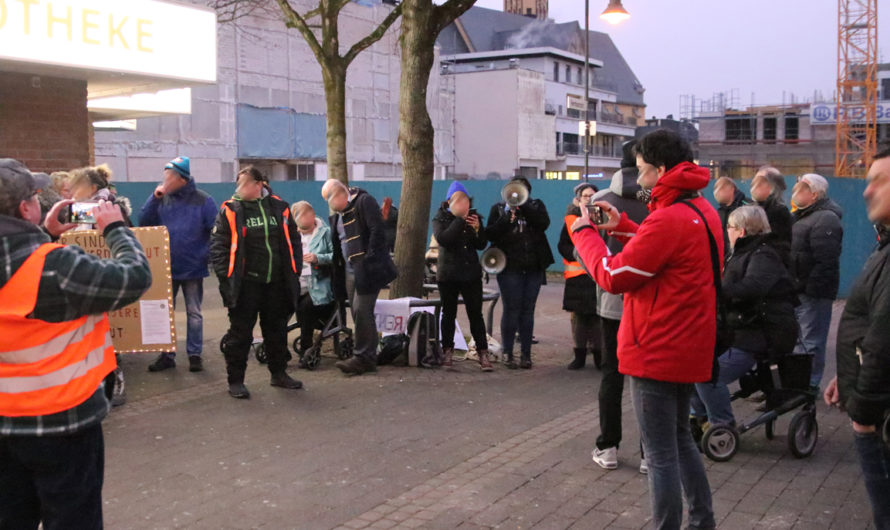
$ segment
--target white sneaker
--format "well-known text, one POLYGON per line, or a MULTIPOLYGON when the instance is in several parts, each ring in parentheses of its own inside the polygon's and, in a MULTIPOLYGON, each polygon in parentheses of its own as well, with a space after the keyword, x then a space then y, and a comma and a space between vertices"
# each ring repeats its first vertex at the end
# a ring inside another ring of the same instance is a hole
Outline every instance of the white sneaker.
POLYGON ((601 450, 595 447, 591 454, 593 461, 601 467, 608 470, 612 470, 618 468, 617 453, 617 447, 611 447, 601 450))
POLYGON ((642 458, 640 462, 639 473, 647 475, 649 470, 647 462, 645 458, 642 458))

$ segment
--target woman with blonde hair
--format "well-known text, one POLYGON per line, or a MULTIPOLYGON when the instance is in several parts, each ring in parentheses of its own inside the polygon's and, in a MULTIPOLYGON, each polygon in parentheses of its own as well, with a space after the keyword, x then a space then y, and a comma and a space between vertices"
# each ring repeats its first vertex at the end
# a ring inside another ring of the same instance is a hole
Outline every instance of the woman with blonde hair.
POLYGON ((68 183, 72 199, 76 201, 95 201, 104 200, 118 205, 121 209, 128 227, 133 225, 129 218, 132 210, 129 199, 118 195, 112 182, 112 171, 106 163, 98 166, 91 166, 75 169, 70 172, 68 183))
POLYGON ((313 345, 313 336, 316 322, 320 319, 329 317, 333 309, 333 293, 331 285, 333 246, 330 229, 316 214, 311 204, 306 201, 299 201, 291 206, 292 216, 300 233, 302 248, 302 269, 300 277, 300 297, 295 303, 297 318, 301 328, 299 355, 301 359, 300 366, 305 368, 303 354, 313 345))

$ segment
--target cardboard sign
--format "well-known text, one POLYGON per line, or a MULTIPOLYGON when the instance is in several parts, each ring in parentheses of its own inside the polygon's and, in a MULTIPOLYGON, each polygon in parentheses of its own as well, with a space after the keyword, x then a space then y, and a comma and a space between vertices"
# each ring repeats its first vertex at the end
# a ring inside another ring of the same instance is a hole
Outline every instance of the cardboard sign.
MULTIPOLYGON (((172 351, 176 350, 175 320, 173 311, 169 237, 166 227, 144 227, 132 229, 143 248, 148 259, 153 281, 151 286, 139 300, 122 308, 108 313, 111 336, 116 353, 172 351)), ((105 238, 96 230, 70 231, 61 236, 60 243, 79 246, 89 253, 106 259, 111 258, 111 253, 105 242, 105 238)))

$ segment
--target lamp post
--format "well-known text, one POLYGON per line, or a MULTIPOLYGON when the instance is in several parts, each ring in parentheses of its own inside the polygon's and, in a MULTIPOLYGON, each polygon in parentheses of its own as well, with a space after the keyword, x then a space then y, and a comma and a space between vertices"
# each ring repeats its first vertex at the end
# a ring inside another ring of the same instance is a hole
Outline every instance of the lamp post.
MULTIPOLYGON (((589 42, 589 6, 590 0, 585 0, 585 62, 584 66, 585 72, 584 78, 585 92, 584 100, 585 104, 585 110, 584 117, 585 123, 583 128, 584 132, 584 180, 588 182, 589 164, 589 143, 590 131, 589 108, 589 92, 590 84, 589 75, 590 71, 589 64, 590 57, 589 42)), ((611 24, 618 24, 631 16, 623 7, 620 0, 610 0, 606 9, 599 16, 611 24)))

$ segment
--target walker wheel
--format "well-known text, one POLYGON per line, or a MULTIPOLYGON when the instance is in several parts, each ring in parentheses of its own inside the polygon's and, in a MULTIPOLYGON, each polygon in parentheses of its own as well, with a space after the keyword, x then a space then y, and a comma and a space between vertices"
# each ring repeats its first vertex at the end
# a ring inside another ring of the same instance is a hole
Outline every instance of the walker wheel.
POLYGON ((704 434, 702 440, 702 449, 705 455, 710 459, 717 462, 725 462, 730 460, 736 453, 739 447, 739 435, 735 428, 728 425, 713 425, 704 434))
POLYGON ((354 346, 354 342, 352 336, 347 336, 342 339, 339 342, 336 353, 340 360, 345 360, 350 358, 353 356, 354 346))
POLYGON ((299 364, 300 367, 311 371, 316 369, 320 363, 320 348, 317 346, 312 346, 301 354, 299 364))
POLYGON ((815 410, 800 410, 792 418, 789 426, 788 437, 788 443, 790 452, 797 458, 804 458, 810 456, 814 450, 818 439, 818 426, 815 415, 815 410))
POLYGON ((251 348, 257 361, 261 364, 266 364, 268 361, 268 356, 265 350, 264 343, 260 342, 252 344, 251 348))
POLYGON ((298 335, 298 337, 294 339, 291 346, 293 351, 296 355, 301 356, 300 351, 301 353, 300 346, 300 338, 298 335))

